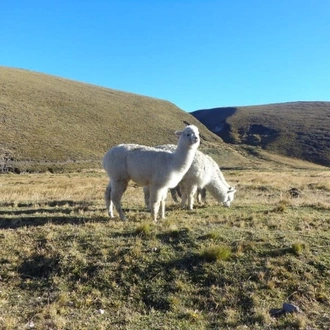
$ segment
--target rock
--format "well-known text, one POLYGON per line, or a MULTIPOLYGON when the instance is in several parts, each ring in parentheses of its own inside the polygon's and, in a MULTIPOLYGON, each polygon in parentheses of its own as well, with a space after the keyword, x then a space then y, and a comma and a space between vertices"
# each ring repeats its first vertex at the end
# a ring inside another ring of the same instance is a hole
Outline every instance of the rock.
POLYGON ((293 304, 289 303, 283 303, 283 305, 281 309, 275 308, 271 309, 269 312, 272 317, 279 317, 288 313, 301 313, 301 311, 299 307, 293 304))
POLYGON ((301 311, 299 307, 293 304, 287 303, 283 303, 283 305, 282 310, 286 313, 301 313, 301 311))

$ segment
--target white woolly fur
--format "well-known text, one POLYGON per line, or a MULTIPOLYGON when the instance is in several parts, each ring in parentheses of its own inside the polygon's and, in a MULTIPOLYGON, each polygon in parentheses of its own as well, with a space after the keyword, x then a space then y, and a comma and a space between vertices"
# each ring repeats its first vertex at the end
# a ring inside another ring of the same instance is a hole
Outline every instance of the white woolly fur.
POLYGON ((193 125, 187 125, 184 130, 175 133, 179 138, 177 146, 172 150, 163 150, 152 147, 134 144, 121 144, 114 147, 107 151, 103 159, 103 166, 110 178, 109 183, 105 191, 105 200, 107 209, 111 218, 113 218, 113 203, 122 220, 127 220, 121 207, 121 199, 124 192, 126 191, 128 183, 131 180, 141 186, 148 186, 150 190, 150 197, 151 215, 156 222, 159 209, 161 204, 161 217, 165 218, 165 200, 168 189, 176 187, 190 167, 200 142, 199 132, 197 127, 193 125))
MULTIPOLYGON (((182 200, 181 204, 184 208, 187 202, 188 204, 188 209, 192 211, 194 202, 194 196, 198 189, 205 188, 219 203, 223 203, 225 206, 229 207, 234 198, 236 190, 235 188, 230 186, 226 181, 217 163, 209 156, 197 150, 191 166, 178 185, 182 200)), ((176 147, 173 145, 164 145, 156 147, 158 148, 168 150, 172 150, 176 147)), ((148 192, 146 187, 144 190, 146 203, 148 199, 148 192)))

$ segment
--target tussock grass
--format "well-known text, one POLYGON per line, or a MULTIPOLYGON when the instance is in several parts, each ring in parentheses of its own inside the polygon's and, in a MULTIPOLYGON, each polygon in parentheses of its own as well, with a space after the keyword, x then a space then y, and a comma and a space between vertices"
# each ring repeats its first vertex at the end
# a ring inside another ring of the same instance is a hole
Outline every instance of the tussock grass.
POLYGON ((0 204, 0 329, 15 329, 33 328, 40 329, 277 329, 327 329, 329 324, 330 292, 330 256, 328 247, 330 238, 329 191, 321 186, 329 180, 330 172, 300 171, 282 172, 278 183, 271 172, 228 171, 225 175, 229 182, 237 182, 237 196, 231 208, 222 208, 208 195, 208 205, 197 205, 193 212, 184 211, 167 197, 167 219, 156 224, 150 222, 150 214, 145 210, 142 189, 130 184, 122 202, 129 220, 125 222, 118 219, 109 220, 104 209, 103 192, 107 183, 106 174, 101 171, 66 174, 1 175, 0 194, 2 198, 0 204), (303 313, 274 318, 268 312, 273 308, 280 308, 284 302, 291 302, 299 306, 303 313), (285 194, 293 185, 304 192, 299 198, 291 198, 285 194), (284 200, 286 204, 284 212, 273 212, 284 200))
POLYGON ((231 257, 231 252, 230 248, 220 245, 213 245, 211 246, 206 248, 202 251, 201 256, 203 259, 209 262, 224 260, 226 260, 231 257))
POLYGON ((152 235, 151 234, 151 230, 152 226, 151 225, 149 222, 144 222, 146 223, 143 223, 137 226, 136 231, 135 231, 137 235, 146 236, 152 235))
POLYGON ((305 245, 303 243, 299 242, 294 242, 296 243, 293 243, 291 247, 292 247, 292 251, 297 255, 303 254, 302 253, 305 248, 305 245))

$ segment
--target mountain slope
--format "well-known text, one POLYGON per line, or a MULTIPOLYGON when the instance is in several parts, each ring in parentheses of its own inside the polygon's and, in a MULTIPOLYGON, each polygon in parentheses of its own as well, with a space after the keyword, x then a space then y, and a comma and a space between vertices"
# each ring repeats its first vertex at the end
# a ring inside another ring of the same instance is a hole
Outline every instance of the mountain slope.
POLYGON ((192 115, 183 111, 170 102, 153 98, 101 87, 25 70, 0 67, 0 173, 4 170, 4 166, 16 171, 63 171, 94 167, 100 167, 101 160, 106 150, 119 143, 134 143, 153 145, 178 142, 173 131, 184 128, 187 123, 198 125, 201 135, 201 144, 200 149, 209 154, 224 168, 279 168, 284 166, 291 168, 312 168, 315 164, 293 161, 289 158, 276 157, 225 143, 192 115))
POLYGON ((150 145, 169 143, 176 143, 177 139, 174 132, 185 127, 186 123, 194 124, 199 127, 203 143, 218 143, 224 145, 219 137, 212 133, 203 125, 191 115, 180 109, 170 102, 153 98, 100 87, 25 70, 0 67, 0 160, 6 157, 17 161, 46 163, 51 162, 74 162, 95 161, 99 162, 105 151, 114 145, 121 143, 136 143, 150 145))
POLYGON ((200 110, 191 113, 212 131, 217 134, 226 142, 240 145, 244 144, 261 147, 265 150, 291 157, 297 158, 325 166, 330 166, 330 102, 292 102, 285 103, 243 107, 219 108, 200 110))

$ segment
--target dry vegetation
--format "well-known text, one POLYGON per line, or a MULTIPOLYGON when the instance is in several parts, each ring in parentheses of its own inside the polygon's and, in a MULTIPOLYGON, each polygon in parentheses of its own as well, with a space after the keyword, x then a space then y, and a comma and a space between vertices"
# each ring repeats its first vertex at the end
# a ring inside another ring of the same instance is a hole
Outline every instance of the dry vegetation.
POLYGON ((18 167, 21 171, 28 170, 36 171, 45 170, 57 171, 70 168, 89 168, 93 165, 98 168, 102 155, 111 147, 120 143, 137 143, 149 145, 154 145, 168 143, 176 143, 175 130, 182 129, 187 122, 198 125, 204 142, 217 142, 221 144, 221 139, 209 131, 191 115, 167 101, 110 89, 25 70, 0 67, 0 130, 1 134, 0 149, 0 166, 6 154, 11 160, 11 166, 18 167))
POLYGON ((227 181, 237 186, 238 191, 231 209, 220 207, 209 197, 207 205, 198 205, 194 211, 183 211, 168 198, 167 219, 156 224, 151 223, 143 205, 142 189, 131 184, 122 202, 130 221, 109 220, 104 209, 103 194, 108 179, 103 171, 87 171, 69 174, 46 174, 2 175, 0 185, 0 241, 0 329, 275 329, 328 329, 330 322, 330 254, 329 250, 330 230, 330 172, 317 170, 247 171, 234 170, 224 172, 227 181), (290 302, 300 306, 302 313, 272 318, 268 312, 273 308, 280 308, 284 302, 290 302))
POLYGON ((255 106, 224 108, 218 108, 206 110, 202 110, 192 113, 212 131, 216 131, 221 125, 223 130, 217 132, 225 141, 239 145, 246 144, 261 147, 266 150, 287 156, 301 159, 320 164, 326 166, 330 166, 330 102, 288 102, 290 103, 271 104, 255 106))

